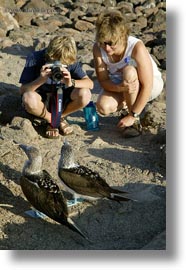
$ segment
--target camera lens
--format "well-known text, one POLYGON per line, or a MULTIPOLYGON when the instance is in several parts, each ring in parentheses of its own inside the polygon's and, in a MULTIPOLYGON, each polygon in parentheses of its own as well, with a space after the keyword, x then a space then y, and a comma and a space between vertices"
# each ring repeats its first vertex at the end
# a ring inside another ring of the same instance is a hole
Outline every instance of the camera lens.
POLYGON ((55 81, 61 81, 63 77, 63 75, 60 69, 60 67, 54 67, 52 70, 52 79, 55 81))

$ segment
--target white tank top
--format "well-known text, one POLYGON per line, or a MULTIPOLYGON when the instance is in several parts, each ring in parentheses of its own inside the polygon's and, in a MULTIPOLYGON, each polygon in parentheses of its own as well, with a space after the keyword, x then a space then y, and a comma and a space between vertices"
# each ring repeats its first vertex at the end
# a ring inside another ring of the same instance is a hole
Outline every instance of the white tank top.
MULTIPOLYGON (((110 62, 107 54, 103 48, 100 48, 101 52, 101 55, 104 62, 107 65, 110 75, 119 76, 120 78, 121 74, 121 71, 117 71, 124 67, 128 64, 127 59, 130 59, 130 57, 132 61, 132 65, 136 66, 135 60, 131 58, 131 55, 134 47, 138 41, 141 41, 138 38, 131 36, 128 37, 127 47, 124 55, 122 59, 118 62, 114 63, 110 62)), ((150 57, 151 61, 152 61, 153 71, 154 76, 161 77, 161 74, 155 62, 152 58, 150 54, 149 53, 150 57)))

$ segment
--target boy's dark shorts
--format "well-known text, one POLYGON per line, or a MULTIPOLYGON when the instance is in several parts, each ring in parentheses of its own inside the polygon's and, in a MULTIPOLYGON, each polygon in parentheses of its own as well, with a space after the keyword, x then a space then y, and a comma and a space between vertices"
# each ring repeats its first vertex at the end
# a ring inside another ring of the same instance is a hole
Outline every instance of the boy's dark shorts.
MULTIPOLYGON (((45 103, 49 103, 50 96, 52 95, 52 91, 56 91, 54 90, 51 91, 51 88, 50 88, 46 86, 44 86, 40 87, 37 91, 37 92, 42 98, 42 102, 45 103)), ((71 102, 72 102, 71 95, 71 94, 73 90, 73 88, 69 87, 71 88, 67 88, 63 90, 63 107, 62 105, 63 111, 64 111, 67 105, 71 102)))

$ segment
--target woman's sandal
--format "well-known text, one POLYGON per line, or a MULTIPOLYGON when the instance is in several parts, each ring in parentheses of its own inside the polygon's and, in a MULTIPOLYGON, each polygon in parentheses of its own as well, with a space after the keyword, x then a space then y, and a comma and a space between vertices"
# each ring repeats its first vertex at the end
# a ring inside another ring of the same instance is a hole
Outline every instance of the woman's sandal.
POLYGON ((59 132, 58 128, 51 128, 53 127, 49 124, 48 123, 46 130, 46 138, 51 139, 55 139, 59 138, 59 132))
POLYGON ((60 134, 64 136, 69 135, 73 133, 73 127, 69 125, 67 121, 63 118, 61 118, 59 129, 60 134))

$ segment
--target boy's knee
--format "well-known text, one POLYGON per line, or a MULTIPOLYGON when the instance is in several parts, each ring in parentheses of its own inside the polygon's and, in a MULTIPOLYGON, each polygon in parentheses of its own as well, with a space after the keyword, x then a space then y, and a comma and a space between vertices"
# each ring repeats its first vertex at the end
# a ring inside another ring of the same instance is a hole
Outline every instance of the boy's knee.
POLYGON ((29 111, 33 109, 37 106, 38 102, 37 101, 37 97, 35 93, 33 92, 25 92, 22 96, 22 101, 27 111, 29 111))
POLYGON ((22 99, 26 102, 27 102, 33 99, 34 97, 34 92, 25 92, 24 94, 23 92, 22 99))
POLYGON ((80 95, 79 98, 79 102, 80 102, 82 107, 84 107, 90 102, 91 98, 91 91, 88 89, 81 89, 80 95))

